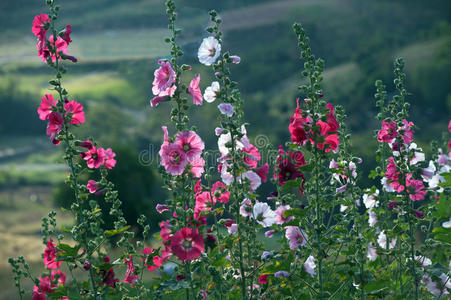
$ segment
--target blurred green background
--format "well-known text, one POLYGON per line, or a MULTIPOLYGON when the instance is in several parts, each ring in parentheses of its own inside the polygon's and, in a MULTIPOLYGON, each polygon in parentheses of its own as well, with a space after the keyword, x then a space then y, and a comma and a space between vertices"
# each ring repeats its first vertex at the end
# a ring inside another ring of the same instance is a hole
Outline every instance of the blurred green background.
MULTIPOLYGON (((180 38, 185 54, 183 62, 193 66, 193 73, 201 73, 201 90, 206 88, 213 78, 211 71, 197 63, 197 50, 208 26, 208 10, 216 8, 223 20, 225 47, 242 58, 241 64, 233 66, 232 73, 241 90, 244 101, 249 135, 253 138, 265 134, 275 146, 289 138, 287 127, 289 116, 293 113, 302 64, 291 27, 294 21, 301 22, 307 30, 314 53, 326 60, 324 87, 327 101, 344 105, 349 117, 347 122, 353 135, 354 153, 364 158, 362 187, 373 184, 367 179, 368 170, 374 168, 376 144, 373 135, 378 126, 375 116, 374 81, 382 78, 392 94, 392 62, 397 56, 405 57, 408 89, 412 94, 408 99, 412 104, 412 120, 421 128, 415 133, 419 143, 427 152, 429 140, 441 137, 451 113, 451 2, 447 0, 365 0, 230 0, 224 1, 178 0, 179 24, 184 30, 180 38)), ((82 137, 93 136, 106 147, 112 147, 118 154, 118 165, 111 177, 117 185, 129 222, 135 224, 137 214, 147 213, 156 229, 158 218, 153 211, 155 204, 164 200, 165 194, 160 188, 154 160, 148 158, 157 153, 162 140, 161 125, 168 124, 170 107, 166 103, 152 109, 149 105, 154 70, 157 66, 157 59, 168 55, 168 48, 163 40, 168 34, 164 0, 61 0, 60 27, 71 24, 73 32, 69 52, 80 60, 75 64, 68 64, 69 70, 63 81, 72 98, 84 104, 88 122, 77 130, 82 137)), ((62 224, 71 222, 70 217, 61 211, 72 199, 63 184, 66 172, 59 147, 53 146, 45 134, 45 122, 40 121, 36 112, 41 98, 49 89, 48 81, 54 74, 36 55, 35 38, 31 32, 33 16, 47 11, 43 0, 1 0, 0 6, 0 276, 5 286, 0 295, 5 299, 14 299, 6 257, 23 253, 38 267, 43 247, 40 240, 40 220, 52 208, 57 209, 62 224)), ((206 104, 191 111, 192 123, 197 126, 209 149, 216 149, 216 138, 211 124, 216 124, 216 104, 206 104)))

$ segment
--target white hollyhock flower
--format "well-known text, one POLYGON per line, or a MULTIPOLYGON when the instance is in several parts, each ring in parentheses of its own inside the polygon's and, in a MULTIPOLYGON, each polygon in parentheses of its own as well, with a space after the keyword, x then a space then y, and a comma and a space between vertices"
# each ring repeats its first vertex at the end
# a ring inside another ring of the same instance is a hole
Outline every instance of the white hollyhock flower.
POLYGON ((379 191, 377 188, 374 194, 367 195, 369 194, 365 194, 362 196, 363 202, 366 208, 369 209, 380 206, 379 205, 379 203, 377 200, 377 196, 379 195, 379 191))
POLYGON ((316 266, 316 265, 314 261, 315 260, 313 256, 311 254, 307 259, 304 264, 304 268, 307 273, 309 273, 313 278, 316 274, 315 270, 316 266))
MULTIPOLYGON (((387 249, 387 237, 383 230, 381 231, 378 237, 377 241, 380 247, 384 249, 387 249)), ((396 243, 396 238, 392 238, 388 245, 388 249, 392 249, 395 247, 396 243)))
POLYGON ((369 214, 368 222, 370 227, 374 227, 374 226, 377 222, 377 215, 375 213, 371 208, 369 211, 368 209, 368 216, 369 214))
POLYGON ((368 243, 368 247, 367 258, 371 261, 372 261, 376 260, 377 256, 377 252, 375 247, 373 247, 371 243, 368 243))
POLYGON ((200 62, 201 63, 207 66, 213 65, 212 64, 216 61, 220 54, 221 50, 221 46, 217 39, 216 39, 212 36, 211 36, 207 38, 204 38, 202 42, 198 51, 198 58, 200 62))
POLYGON ((258 174, 253 171, 247 171, 240 176, 240 180, 246 178, 250 181, 250 188, 253 192, 254 191, 261 185, 261 178, 258 174))
POLYGON ((215 101, 216 100, 217 94, 220 90, 220 86, 218 82, 217 81, 213 81, 215 82, 212 82, 211 86, 210 86, 206 88, 203 96, 206 102, 211 103, 215 101))
POLYGON ((276 213, 271 209, 267 203, 258 202, 254 205, 253 210, 253 216, 256 221, 264 227, 269 227, 275 223, 276 219, 276 213))

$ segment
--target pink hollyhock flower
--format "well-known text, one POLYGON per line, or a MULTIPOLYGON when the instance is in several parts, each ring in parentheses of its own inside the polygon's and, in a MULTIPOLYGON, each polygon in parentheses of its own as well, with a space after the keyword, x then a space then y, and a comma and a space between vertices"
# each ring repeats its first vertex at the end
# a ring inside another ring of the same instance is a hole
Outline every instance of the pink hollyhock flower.
POLYGON ((196 178, 200 178, 204 172, 205 160, 201 157, 199 157, 190 162, 191 167, 190 171, 194 176, 196 178))
POLYGON ((238 224, 234 224, 236 223, 232 224, 228 227, 228 233, 231 234, 235 234, 238 230, 238 224))
POLYGON ((202 300, 208 300, 208 295, 206 291, 205 290, 201 290, 202 298, 202 300))
POLYGON ((240 150, 245 153, 247 154, 244 157, 244 162, 252 169, 256 168, 258 164, 258 162, 261 158, 258 148, 251 144, 248 145, 248 146, 240 150))
POLYGON ((259 282, 260 284, 264 284, 268 283, 268 280, 269 274, 263 274, 265 275, 261 275, 259 278, 259 282))
POLYGON ((159 105, 162 102, 167 102, 171 99, 167 96, 157 96, 153 98, 150 101, 150 103, 151 107, 155 107, 159 105))
POLYGON ((213 65, 212 64, 216 61, 220 54, 221 50, 221 45, 218 40, 213 37, 214 36, 209 36, 211 37, 204 38, 202 42, 198 51, 198 58, 200 62, 201 63, 207 66, 213 65))
POLYGON ((205 247, 203 237, 197 230, 185 227, 176 232, 171 239, 171 250, 181 261, 191 260, 199 257, 204 250, 205 247))
POLYGON ((244 217, 248 217, 252 216, 252 203, 250 199, 245 199, 242 203, 240 207, 240 214, 244 217))
POLYGON ((166 221, 162 221, 160 224, 160 237, 161 237, 163 241, 168 241, 172 235, 171 225, 166 221))
POLYGON ((67 24, 66 27, 63 32, 63 38, 62 36, 63 40, 67 43, 68 46, 72 41, 70 37, 71 32, 72 34, 72 29, 71 31, 72 26, 69 24, 67 24))
POLYGON ((87 164, 88 168, 98 168, 102 165, 104 164, 106 156, 105 151, 103 148, 96 148, 94 145, 91 149, 84 153, 81 153, 82 158, 87 161, 87 164))
POLYGON ((41 103, 37 111, 41 120, 45 120, 49 118, 49 116, 52 112, 52 108, 57 104, 57 102, 51 94, 47 94, 41 99, 41 103))
POLYGON ((86 148, 86 149, 90 150, 93 146, 92 142, 88 140, 84 141, 80 143, 80 147, 86 148))
POLYGON ((70 114, 71 118, 69 124, 81 124, 85 122, 85 114, 83 110, 83 105, 74 100, 64 103, 64 107, 66 111, 66 116, 70 114))
POLYGON ((113 149, 110 148, 106 149, 104 153, 105 153, 105 162, 104 164, 106 168, 111 169, 116 165, 116 160, 113 158, 117 155, 111 150, 113 149))
POLYGON ((182 174, 188 162, 185 151, 181 148, 179 144, 174 143, 165 145, 163 144, 160 150, 161 161, 161 165, 163 165, 168 173, 174 176, 182 174))
POLYGON ((297 100, 297 108, 295 109, 295 113, 290 118, 289 131, 291 135, 291 138, 292 142, 300 145, 304 145, 308 140, 308 136, 306 131, 305 128, 306 125, 309 125, 309 121, 308 117, 302 117, 302 111, 299 107, 299 97, 297 100))
POLYGON ((402 138, 404 143, 406 144, 410 144, 413 140, 413 137, 414 131, 410 128, 414 125, 413 122, 408 122, 408 121, 404 119, 403 121, 403 125, 400 129, 400 131, 403 131, 402 138))
POLYGON ((256 169, 255 170, 255 171, 259 177, 260 177, 263 182, 267 182, 267 175, 269 171, 269 167, 268 163, 265 163, 264 165, 256 169))
POLYGON ((90 193, 95 193, 98 189, 98 184, 97 182, 93 180, 89 180, 87 184, 87 189, 88 189, 90 193))
POLYGON ((51 112, 48 116, 48 122, 49 120, 47 127, 46 132, 50 137, 50 138, 55 145, 59 144, 60 142, 55 139, 55 138, 62 129, 64 121, 60 114, 59 114, 55 112, 51 112))
POLYGON ((425 215, 422 211, 416 210, 414 210, 414 214, 415 214, 417 218, 422 219, 423 219, 425 215))
POLYGON ((203 192, 196 196, 196 200, 194 212, 194 218, 197 219, 199 218, 201 212, 210 211, 215 203, 216 203, 216 199, 215 198, 211 198, 210 192, 203 192))
MULTIPOLYGON (((101 283, 101 285, 107 285, 113 288, 115 288, 117 283, 119 282, 119 279, 115 278, 115 273, 112 267, 108 270, 101 270, 100 272, 103 279, 101 283)), ((105 264, 106 263, 110 263, 110 260, 108 256, 107 255, 104 259, 105 264)))
POLYGON ((269 230, 264 233, 265 237, 270 238, 272 238, 275 232, 275 231, 271 229, 269 230))
POLYGON ((161 214, 162 213, 169 210, 169 206, 164 204, 157 204, 156 207, 157 212, 161 214))
POLYGON ((201 193, 202 191, 202 184, 200 178, 196 183, 194 187, 195 196, 196 195, 197 195, 201 193))
POLYGON ((282 205, 278 207, 275 212, 276 216, 275 223, 278 224, 282 224, 290 221, 295 218, 292 216, 287 217, 283 217, 284 212, 290 209, 291 208, 290 205, 282 205))
POLYGON ((212 195, 215 202, 228 203, 229 201, 230 193, 227 188, 221 181, 217 181, 212 185, 211 194, 212 195))
POLYGON ((199 87, 200 77, 200 75, 197 75, 192 79, 188 88, 188 90, 192 97, 193 103, 195 105, 202 105, 203 100, 202 93, 199 87))
POLYGON ((127 265, 127 269, 126 273, 125 278, 123 281, 123 282, 128 283, 132 285, 133 288, 135 284, 139 279, 138 276, 134 274, 135 267, 132 260, 132 256, 130 255, 128 260, 126 259, 124 259, 124 261, 127 265))
POLYGON ((157 255, 154 255, 152 258, 152 264, 147 264, 148 260, 148 256, 155 252, 156 251, 153 247, 153 249, 147 248, 143 248, 145 249, 141 252, 145 257, 146 255, 146 259, 142 258, 140 259, 143 260, 145 262, 145 266, 149 269, 147 270, 151 271, 151 272, 159 268, 163 263, 162 259, 157 255))
POLYGON ((159 61, 160 67, 154 73, 155 78, 154 78, 152 91, 154 95, 159 96, 168 96, 166 95, 172 96, 176 89, 171 89, 171 88, 175 82, 176 74, 172 67, 170 63, 165 61, 159 61))
POLYGON ((289 246, 291 250, 298 248, 298 246, 302 246, 306 244, 308 239, 307 234, 300 229, 296 226, 287 226, 286 229, 285 235, 286 237, 289 241, 289 246))
POLYGON ((325 106, 329 109, 329 113, 327 115, 327 123, 330 127, 330 131, 334 132, 338 130, 339 129, 339 125, 334 115, 335 111, 334 110, 334 106, 330 103, 329 103, 325 106))
POLYGON ((189 162, 193 161, 201 156, 203 150, 204 150, 205 146, 201 138, 193 131, 185 131, 177 134, 174 144, 178 145, 182 149, 186 156, 189 162))
POLYGON ((38 286, 35 286, 33 287, 32 298, 30 299, 35 300, 45 300, 47 299, 46 294, 42 292, 38 286))
POLYGON ((218 82, 216 81, 215 81, 210 84, 212 85, 206 88, 203 96, 205 100, 209 103, 211 103, 215 101, 220 90, 220 86, 218 82))
MULTIPOLYGON (((47 57, 51 55, 52 62, 56 62, 56 57, 58 57, 58 59, 62 59, 61 54, 60 55, 61 51, 64 55, 67 54, 67 49, 68 45, 62 38, 58 36, 55 43, 53 35, 49 37, 49 43, 56 48, 57 55, 54 54, 50 54, 49 50, 47 48, 43 49, 42 48, 42 53, 38 53, 38 54, 44 62, 47 62, 47 57)), ((38 46, 40 45, 38 43, 37 47, 39 51, 40 50, 38 46)))
POLYGON ((389 157, 388 160, 389 164, 387 165, 386 170, 385 177, 390 181, 390 185, 395 191, 399 193, 403 191, 404 190, 404 186, 403 185, 399 183, 399 172, 397 172, 397 168, 393 157, 389 157))
POLYGON ((425 188, 423 182, 419 180, 411 179, 412 178, 412 174, 407 174, 406 179, 406 183, 407 191, 409 194, 409 196, 412 201, 416 201, 423 200, 427 192, 424 188, 425 188))
POLYGON ((47 242, 47 246, 45 250, 43 255, 44 259, 44 265, 49 269, 58 269, 62 263, 61 261, 56 261, 57 257, 56 247, 55 249, 56 244, 54 244, 52 239, 50 238, 49 242, 48 240, 47 242))
POLYGON ((60 270, 53 270, 51 273, 51 280, 52 282, 56 282, 56 280, 59 284, 64 285, 66 280, 66 274, 60 270))
POLYGON ((240 177, 240 181, 247 180, 251 181, 250 182, 250 186, 249 186, 251 191, 255 191, 261 184, 261 180, 260 176, 256 173, 252 171, 246 171, 248 172, 244 172, 240 177))
POLYGON ((234 109, 232 105, 228 103, 222 103, 218 105, 218 109, 220 110, 221 114, 223 114, 229 117, 232 117, 234 113, 234 109))
POLYGON ((41 36, 43 31, 45 32, 47 30, 43 27, 45 27, 45 25, 50 23, 50 20, 47 14, 39 14, 41 15, 36 15, 33 21, 32 26, 32 32, 38 37, 40 37, 41 36))
POLYGON ((258 223, 264 227, 269 227, 273 225, 276 221, 276 214, 270 207, 267 203, 258 202, 254 205, 253 210, 253 217, 256 221, 258 223))
POLYGON ((307 259, 304 264, 304 270, 308 273, 313 277, 316 275, 315 269, 316 267, 315 260, 313 256, 311 254, 307 259))
POLYGON ((53 285, 49 276, 44 277, 40 276, 39 277, 39 290, 46 294, 54 292, 53 285))
POLYGON ((384 119, 382 122, 382 129, 378 132, 377 137, 378 141, 381 143, 383 142, 388 143, 392 142, 392 140, 398 136, 398 133, 396 129, 396 124, 394 121, 388 122, 384 119))

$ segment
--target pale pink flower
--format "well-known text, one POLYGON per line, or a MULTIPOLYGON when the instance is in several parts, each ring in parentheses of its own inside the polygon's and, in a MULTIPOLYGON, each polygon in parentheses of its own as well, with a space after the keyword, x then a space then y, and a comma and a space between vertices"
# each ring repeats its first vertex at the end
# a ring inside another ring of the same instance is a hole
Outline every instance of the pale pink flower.
POLYGON ((396 238, 392 238, 390 242, 388 244, 388 248, 387 247, 387 237, 383 230, 379 234, 377 241, 380 247, 387 250, 388 249, 393 249, 395 247, 396 243, 396 238))
POLYGON ((198 51, 198 58, 200 62, 201 63, 207 66, 209 66, 216 62, 217 58, 219 57, 221 49, 221 44, 213 36, 209 36, 211 37, 204 38, 202 42, 198 51))
POLYGON ((161 161, 161 165, 165 167, 166 171, 170 174, 175 176, 182 174, 188 162, 187 157, 185 153, 181 147, 177 144, 173 143, 174 144, 163 144, 160 150, 161 161))
POLYGON ((240 177, 241 181, 242 180, 246 179, 250 181, 250 187, 251 191, 255 191, 261 184, 261 179, 259 175, 253 171, 246 171, 248 172, 244 172, 240 177))
POLYGON ((188 90, 192 97, 193 103, 195 105, 202 105, 203 99, 201 91, 199 87, 200 77, 200 75, 197 75, 192 79, 188 88, 188 90))
POLYGON ((278 207, 277 208, 275 212, 276 214, 276 219, 275 223, 278 224, 282 224, 290 221, 295 218, 292 216, 287 217, 283 217, 284 212, 290 209, 291 208, 290 205, 282 205, 278 207))
POLYGON ((150 101, 150 103, 151 107, 155 107, 159 105, 162 102, 166 102, 170 100, 168 96, 157 96, 153 98, 150 101))
POLYGON ((269 230, 264 233, 265 237, 270 238, 272 238, 275 232, 273 229, 271 229, 269 230))
POLYGON ((302 246, 306 244, 308 239, 308 235, 296 226, 287 226, 286 229, 285 235, 286 237, 289 241, 289 246, 291 250, 298 248, 298 246, 302 246))
POLYGON ((242 203, 240 207, 240 214, 244 217, 248 217, 252 216, 252 203, 250 199, 245 199, 242 203))
POLYGON ((156 207, 157 212, 161 214, 164 212, 169 210, 169 206, 164 204, 157 204, 156 207))
POLYGON ((221 114, 223 114, 229 117, 233 116, 234 112, 234 110, 233 106, 229 103, 222 103, 218 105, 219 111, 220 109, 221 114))
POLYGON ((241 62, 241 58, 239 56, 233 55, 231 56, 230 57, 232 61, 232 63, 237 64, 239 64, 241 62))
POLYGON ((370 261, 372 261, 376 260, 377 256, 377 251, 375 247, 373 247, 371 243, 368 243, 367 248, 368 246, 367 257, 370 261))

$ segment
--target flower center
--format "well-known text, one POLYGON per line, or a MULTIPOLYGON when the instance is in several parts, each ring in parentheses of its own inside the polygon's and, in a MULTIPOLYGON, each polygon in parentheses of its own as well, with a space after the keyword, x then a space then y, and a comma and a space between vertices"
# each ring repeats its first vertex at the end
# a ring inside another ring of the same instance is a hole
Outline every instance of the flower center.
POLYGON ((214 48, 210 48, 212 49, 209 49, 210 54, 209 55, 210 57, 214 57, 216 53, 216 49, 214 48))
POLYGON ((184 144, 183 147, 184 152, 186 152, 190 150, 191 148, 189 144, 184 144))
POLYGON ((184 240, 182 244, 183 248, 185 248, 185 250, 190 250, 192 247, 192 241, 187 239, 185 240, 184 240))

